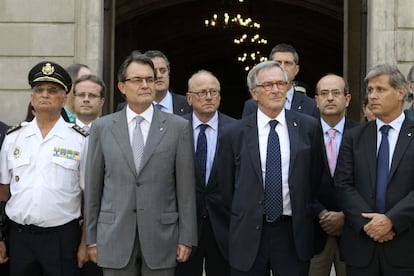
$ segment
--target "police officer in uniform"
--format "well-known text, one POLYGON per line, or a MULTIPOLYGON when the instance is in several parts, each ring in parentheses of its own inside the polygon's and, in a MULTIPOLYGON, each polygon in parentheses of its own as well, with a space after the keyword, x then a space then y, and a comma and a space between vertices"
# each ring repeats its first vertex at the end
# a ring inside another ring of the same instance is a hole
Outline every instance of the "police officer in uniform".
MULTIPOLYGON (((0 155, 0 201, 7 201, 5 211, 9 219, 9 245, 7 249, 10 265, 10 275, 39 275, 70 276, 79 275, 79 270, 77 264, 77 252, 80 241, 81 231, 79 224, 79 218, 81 214, 81 202, 83 183, 83 161, 85 157, 86 138, 88 134, 76 125, 65 122, 61 116, 61 109, 65 105, 66 95, 71 88, 71 79, 67 72, 59 65, 49 61, 45 61, 34 66, 29 73, 28 80, 32 88, 31 95, 31 102, 36 112, 35 119, 30 122, 25 122, 9 130, 2 147, 0 155)), ((4 249, 4 242, 0 242, 0 263, 7 261, 4 249)))

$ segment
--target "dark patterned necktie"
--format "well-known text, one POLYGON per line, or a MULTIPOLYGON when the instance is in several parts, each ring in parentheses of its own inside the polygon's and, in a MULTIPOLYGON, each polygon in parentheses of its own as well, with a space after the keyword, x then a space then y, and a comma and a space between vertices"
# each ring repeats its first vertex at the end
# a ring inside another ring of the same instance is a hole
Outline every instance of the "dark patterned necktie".
POLYGON ((277 220, 283 213, 282 181, 281 158, 279 138, 275 128, 278 122, 278 121, 272 119, 269 123, 270 127, 268 139, 266 161, 265 186, 265 213, 270 220, 273 221, 277 220))
POLYGON ((207 140, 206 136, 205 131, 208 126, 207 124, 200 124, 199 127, 199 134, 197 140, 196 157, 200 173, 204 182, 205 182, 206 177, 206 173, 207 153, 207 140))
POLYGON ((388 133, 391 127, 391 126, 387 125, 383 125, 380 129, 382 136, 380 146, 378 151, 377 160, 377 175, 376 198, 376 211, 379 213, 385 213, 386 205, 386 196, 387 184, 389 172, 389 148, 388 133))

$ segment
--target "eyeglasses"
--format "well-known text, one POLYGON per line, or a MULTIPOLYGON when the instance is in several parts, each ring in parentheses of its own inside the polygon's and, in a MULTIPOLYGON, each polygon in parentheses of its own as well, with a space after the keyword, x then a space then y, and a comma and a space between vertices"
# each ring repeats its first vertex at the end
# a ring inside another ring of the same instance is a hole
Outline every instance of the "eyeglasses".
POLYGON ((340 90, 336 89, 332 90, 322 90, 318 92, 318 96, 323 97, 321 98, 326 98, 330 95, 328 94, 332 94, 333 97, 339 97, 345 94, 344 93, 344 92, 340 90))
POLYGON ((98 98, 102 98, 100 97, 102 96, 91 93, 76 93, 74 96, 82 99, 87 98, 93 100, 97 99, 98 98))
POLYGON ((41 86, 36 86, 32 88, 32 90, 33 92, 39 94, 43 93, 44 90, 46 90, 48 94, 49 94, 53 95, 58 93, 60 91, 64 89, 52 86, 47 87, 41 86))
POLYGON ((188 93, 196 94, 199 98, 204 98, 208 95, 206 94, 210 94, 211 97, 217 97, 219 95, 220 91, 221 90, 216 89, 212 89, 206 90, 208 89, 204 89, 199 91, 194 92, 190 91, 188 93))
POLYGON ((131 78, 125 79, 124 82, 130 81, 132 84, 142 86, 144 79, 147 84, 153 84, 155 82, 155 78, 153 77, 142 78, 140 77, 133 77, 131 78))
POLYGON ((270 92, 274 86, 275 85, 276 85, 278 89, 283 89, 287 87, 288 82, 284 81, 275 81, 273 82, 265 82, 261 84, 256 85, 256 87, 260 87, 264 89, 265 91, 270 92))

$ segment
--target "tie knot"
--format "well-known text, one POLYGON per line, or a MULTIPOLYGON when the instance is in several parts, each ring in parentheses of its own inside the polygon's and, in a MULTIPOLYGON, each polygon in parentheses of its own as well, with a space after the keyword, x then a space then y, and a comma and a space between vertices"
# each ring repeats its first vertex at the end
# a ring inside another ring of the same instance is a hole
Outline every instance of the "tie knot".
POLYGON ((275 129, 275 128, 278 123, 278 121, 276 120, 270 120, 269 123, 271 129, 275 129))
POLYGON ((383 125, 380 129, 381 133, 384 135, 388 135, 388 133, 391 128, 391 126, 389 125, 383 125))
POLYGON ((163 105, 157 103, 156 105, 155 103, 156 108, 159 108, 157 109, 162 110, 163 105))
POLYGON ((204 133, 206 129, 208 126, 208 124, 201 124, 199 125, 200 133, 204 133))
POLYGON ((144 119, 142 116, 136 116, 135 118, 136 122, 136 126, 139 126, 140 124, 144 119))
POLYGON ((329 138, 335 138, 336 133, 336 129, 332 128, 328 130, 328 134, 329 138))

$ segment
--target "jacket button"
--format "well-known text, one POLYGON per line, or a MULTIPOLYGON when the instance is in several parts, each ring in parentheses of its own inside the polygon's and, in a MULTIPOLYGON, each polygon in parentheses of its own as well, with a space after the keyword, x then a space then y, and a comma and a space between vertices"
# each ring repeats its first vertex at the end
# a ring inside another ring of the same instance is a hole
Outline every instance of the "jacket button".
POLYGON ((256 230, 260 230, 261 228, 261 226, 260 225, 256 225, 256 230))
POLYGON ((263 200, 259 200, 258 203, 260 205, 264 204, 263 203, 263 200))

